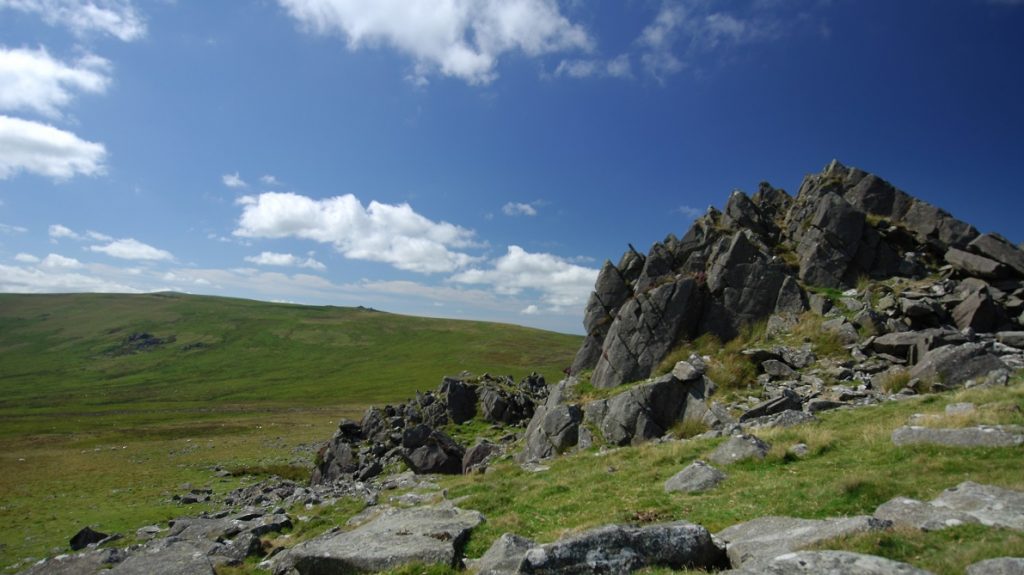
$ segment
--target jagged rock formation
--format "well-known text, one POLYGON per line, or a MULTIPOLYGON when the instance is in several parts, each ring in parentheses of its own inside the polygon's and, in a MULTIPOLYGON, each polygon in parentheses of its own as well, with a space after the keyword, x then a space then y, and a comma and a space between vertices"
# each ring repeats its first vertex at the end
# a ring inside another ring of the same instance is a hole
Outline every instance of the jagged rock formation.
MULTIPOLYGON (((752 198, 739 191, 733 192, 722 212, 712 208, 694 224, 681 240, 671 235, 642 255, 631 246, 616 265, 604 263, 585 311, 586 340, 573 361, 572 373, 593 369, 591 384, 600 389, 646 378, 678 343, 708 332, 727 340, 735 336, 742 325, 777 314, 800 312, 824 304, 808 297, 806 287, 841 288, 853 286, 860 278, 920 277, 949 263, 951 276, 975 278, 948 317, 960 328, 988 331, 1020 327, 1021 302, 1013 301, 1010 307, 992 294, 1001 289, 992 282, 1024 279, 1024 252, 996 234, 980 234, 975 228, 928 203, 908 195, 877 176, 832 161, 821 174, 805 177, 796 198, 763 182, 752 198)), ((931 307, 905 311, 932 319, 931 307)))

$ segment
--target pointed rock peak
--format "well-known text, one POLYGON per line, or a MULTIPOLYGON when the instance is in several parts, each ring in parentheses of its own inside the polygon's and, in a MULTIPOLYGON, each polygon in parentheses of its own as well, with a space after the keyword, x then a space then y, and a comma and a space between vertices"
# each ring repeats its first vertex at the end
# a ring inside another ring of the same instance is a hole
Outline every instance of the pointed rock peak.
POLYGON ((823 172, 824 175, 844 175, 849 170, 846 166, 834 158, 825 168, 823 172))

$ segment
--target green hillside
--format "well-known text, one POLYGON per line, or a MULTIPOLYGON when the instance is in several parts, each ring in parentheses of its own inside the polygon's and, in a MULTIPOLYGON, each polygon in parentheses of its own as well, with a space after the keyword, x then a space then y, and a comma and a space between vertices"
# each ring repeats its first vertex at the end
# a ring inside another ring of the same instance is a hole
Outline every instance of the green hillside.
POLYGON ((367 405, 404 401, 417 390, 436 389, 443 376, 464 370, 523 376, 534 370, 556 381, 582 341, 580 337, 502 324, 412 317, 358 308, 317 307, 165 293, 141 295, 0 295, 0 469, 0 520, 9 526, 0 536, 0 569, 66 545, 67 538, 85 524, 122 533, 141 525, 201 511, 203 506, 184 507, 169 500, 187 482, 224 492, 238 485, 238 478, 211 479, 214 465, 234 470, 287 469, 298 476, 309 470, 313 443, 329 439, 340 417, 357 418, 367 405))
POLYGON ((503 324, 410 317, 357 308, 316 307, 164 293, 141 295, 78 294, 74 295, 0 295, 0 412, 30 408, 51 411, 69 409, 93 411, 134 406, 188 407, 215 404, 284 404, 298 406, 400 400, 416 390, 435 387, 442 376, 465 370, 522 376, 533 370, 555 377, 570 363, 580 338, 503 324))

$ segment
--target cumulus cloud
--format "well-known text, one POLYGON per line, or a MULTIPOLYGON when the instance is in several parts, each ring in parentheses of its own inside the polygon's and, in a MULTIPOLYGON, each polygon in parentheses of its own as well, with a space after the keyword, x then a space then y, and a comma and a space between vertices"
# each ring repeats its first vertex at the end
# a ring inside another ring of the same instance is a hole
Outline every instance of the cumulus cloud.
POLYGON ((390 205, 373 201, 366 207, 352 194, 318 200, 292 193, 267 192, 256 196, 246 196, 238 200, 244 209, 233 235, 249 238, 277 238, 294 237, 330 244, 347 258, 388 263, 399 269, 423 273, 450 272, 473 263, 477 259, 456 249, 474 247, 473 231, 445 222, 435 222, 415 212, 408 204, 390 205))
POLYGON ((18 253, 14 259, 19 262, 24 263, 39 263, 40 259, 33 255, 25 253, 18 253))
POLYGON ((557 52, 575 50, 590 51, 593 42, 584 28, 569 21, 560 11, 556 0, 448 0, 444 2, 433 0, 277 0, 305 30, 320 34, 339 34, 345 38, 350 50, 385 44, 411 57, 414 62, 414 71, 408 77, 415 85, 425 85, 429 75, 435 73, 458 78, 475 85, 488 84, 497 77, 496 64, 506 53, 521 52, 531 57, 557 52))
POLYGON ((66 27, 79 37, 91 33, 103 33, 127 42, 139 39, 146 35, 146 26, 144 20, 139 16, 130 0, 0 0, 0 9, 10 9, 38 15, 49 25, 66 27))
POLYGON ((273 186, 280 185, 279 179, 272 175, 268 174, 260 177, 260 181, 264 184, 269 186, 273 186))
POLYGON ((44 258, 40 264, 41 267, 53 269, 67 269, 80 268, 82 267, 82 263, 76 259, 63 256, 58 254, 50 253, 44 258))
POLYGON ((69 228, 60 224, 49 225, 48 232, 49 237, 53 240, 58 240, 63 238, 72 239, 81 239, 81 236, 69 228))
POLYGON ((249 185, 241 178, 239 173, 235 172, 234 174, 224 174, 222 177, 222 181, 224 185, 230 188, 244 188, 249 185))
POLYGON ((90 251, 104 253, 112 257, 123 259, 149 261, 173 260, 173 255, 165 250, 159 249, 131 238, 114 240, 104 245, 99 245, 89 246, 90 251))
POLYGON ((537 209, 532 205, 528 203, 507 202, 502 209, 503 213, 508 216, 518 216, 522 215, 529 216, 537 216, 537 209))
POLYGON ((105 168, 106 148, 101 144, 83 140, 74 134, 49 125, 0 115, 0 181, 23 171, 59 180, 66 180, 77 174, 92 176, 104 173, 105 168))
POLYGON ((243 258, 248 262, 258 265, 267 266, 296 267, 312 269, 322 271, 326 269, 326 266, 312 257, 302 258, 289 253, 278 253, 265 251, 256 256, 250 256, 243 258))
POLYGON ((111 80, 107 74, 110 68, 109 61, 89 53, 71 64, 55 59, 42 47, 35 50, 27 49, 10 49, 0 46, 0 110, 11 111, 32 111, 52 118, 61 116, 59 109, 69 104, 75 91, 103 93, 111 80))
POLYGON ((0 265, 0 292, 15 293, 90 292, 137 293, 139 290, 124 284, 87 274, 76 272, 69 272, 66 267, 54 266, 47 268, 41 266, 32 268, 25 267, 0 265))
POLYGON ((552 254, 527 252, 517 245, 508 246, 507 253, 494 261, 491 269, 469 269, 452 276, 451 281, 464 284, 489 285, 498 293, 504 295, 518 295, 525 290, 534 290, 540 293, 541 301, 555 311, 578 308, 585 304, 596 279, 599 270, 580 266, 552 254))
POLYGON ((679 72, 683 67, 683 63, 674 53, 674 46, 686 15, 684 8, 680 5, 666 1, 652 23, 641 32, 638 43, 646 50, 641 57, 642 64, 648 73, 659 79, 665 76, 679 72))

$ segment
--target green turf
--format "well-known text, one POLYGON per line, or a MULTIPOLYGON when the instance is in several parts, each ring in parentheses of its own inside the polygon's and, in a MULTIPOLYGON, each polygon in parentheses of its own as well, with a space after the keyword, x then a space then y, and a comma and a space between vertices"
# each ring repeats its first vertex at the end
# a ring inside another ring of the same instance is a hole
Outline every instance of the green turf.
POLYGON ((118 295, 0 295, 0 492, 0 518, 8 527, 0 532, 0 570, 26 558, 66 551, 67 539, 84 525, 129 535, 139 526, 202 511, 205 505, 180 506, 169 499, 187 483, 226 492, 253 477, 214 478, 213 466, 219 465, 236 474, 282 471, 297 477, 312 464, 310 444, 329 439, 340 417, 358 418, 367 405, 405 401, 417 390, 436 389, 443 376, 465 370, 522 377, 534 370, 556 380, 581 343, 581 337, 493 323, 408 317, 364 309, 291 305, 178 294, 118 295), (130 335, 146 332, 164 343, 132 354, 130 335))

